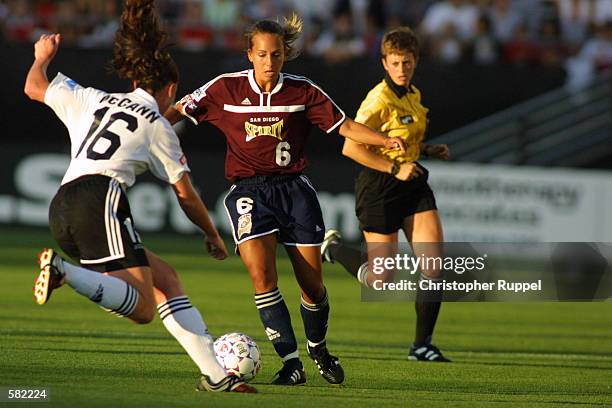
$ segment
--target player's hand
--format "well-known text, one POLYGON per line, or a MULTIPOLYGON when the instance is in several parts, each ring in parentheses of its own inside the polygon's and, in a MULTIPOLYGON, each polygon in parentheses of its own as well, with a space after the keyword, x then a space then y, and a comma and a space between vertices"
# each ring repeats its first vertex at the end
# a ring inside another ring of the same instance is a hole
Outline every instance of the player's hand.
POLYGON ((61 38, 61 34, 43 34, 38 41, 34 44, 34 53, 35 59, 41 62, 46 62, 51 61, 57 52, 60 44, 61 38))
POLYGON ((403 154, 405 151, 406 147, 405 142, 402 138, 396 137, 390 137, 385 140, 385 142, 384 147, 390 149, 399 149, 403 154))
POLYGON ((416 178, 423 174, 423 169, 415 163, 407 162, 400 165, 400 170, 395 176, 398 180, 407 181, 416 178))
POLYGON ((437 144, 435 145, 428 145, 425 152, 427 157, 430 157, 442 160, 450 160, 450 152, 449 147, 445 144, 437 144))
POLYGON ((207 236, 205 239, 205 243, 207 250, 212 257, 218 260, 222 260, 228 257, 228 252, 226 248, 225 244, 221 237, 217 234, 216 236, 207 236))

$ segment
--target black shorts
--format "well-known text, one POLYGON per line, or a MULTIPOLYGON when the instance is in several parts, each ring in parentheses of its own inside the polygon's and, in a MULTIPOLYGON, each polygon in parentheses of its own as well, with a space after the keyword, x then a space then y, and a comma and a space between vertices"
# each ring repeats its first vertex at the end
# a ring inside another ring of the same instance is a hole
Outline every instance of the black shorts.
POLYGON ((49 225, 54 238, 65 253, 85 267, 102 272, 112 271, 132 267, 149 265, 144 248, 136 231, 126 194, 117 180, 101 175, 86 175, 61 186, 51 203, 49 211, 49 225))
POLYGON ((401 229, 404 219, 417 213, 437 209, 434 194, 427 182, 429 172, 423 167, 417 163, 424 171, 422 175, 409 181, 402 181, 389 174, 366 168, 361 171, 355 183, 356 207, 356 213, 360 223, 360 227, 362 231, 384 234, 391 234, 401 229))
POLYGON ((258 176, 238 181, 233 185, 225 199, 225 207, 232 226, 233 235, 236 245, 248 240, 276 232, 281 243, 291 246, 320 246, 323 240, 325 229, 321 210, 318 200, 316 191, 306 176, 302 175, 279 175, 277 176, 258 176))

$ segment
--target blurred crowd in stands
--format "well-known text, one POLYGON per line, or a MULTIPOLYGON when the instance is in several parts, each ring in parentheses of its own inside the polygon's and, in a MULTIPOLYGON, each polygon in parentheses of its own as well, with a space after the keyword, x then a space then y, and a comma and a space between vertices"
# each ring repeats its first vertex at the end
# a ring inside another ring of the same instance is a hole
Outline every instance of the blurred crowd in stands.
MULTIPOLYGON (((579 81, 595 73, 612 69, 612 0, 158 0, 158 5, 174 44, 183 49, 194 52, 211 49, 239 52, 244 50, 243 29, 255 20, 289 15, 294 10, 304 19, 303 54, 322 58, 332 64, 346 61, 357 57, 378 55, 380 38, 386 30, 402 25, 408 25, 419 32, 422 43, 422 55, 446 64, 469 61, 475 64, 513 64, 522 66, 541 65, 566 68, 569 78, 576 77, 579 81)), ((82 47, 109 47, 112 43, 121 10, 121 0, 0 0, 0 42, 30 43, 44 32, 61 32, 64 44, 82 47)))

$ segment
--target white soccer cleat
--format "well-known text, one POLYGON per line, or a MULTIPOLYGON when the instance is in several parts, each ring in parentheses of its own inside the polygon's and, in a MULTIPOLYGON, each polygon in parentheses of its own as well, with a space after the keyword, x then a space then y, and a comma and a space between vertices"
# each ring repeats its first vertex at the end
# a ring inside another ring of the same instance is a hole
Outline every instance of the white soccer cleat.
POLYGON ((62 286, 65 280, 64 278, 65 274, 62 263, 63 261, 61 257, 51 249, 43 249, 38 256, 38 261, 40 268, 40 273, 35 282, 33 290, 35 299, 38 304, 43 305, 48 302, 49 299, 53 290, 62 286))
POLYGON ((213 383, 207 375, 203 375, 196 385, 196 391, 221 392, 251 393, 257 393, 257 389, 248 385, 238 377, 232 374, 224 378, 218 383, 213 383))
POLYGON ((321 246, 321 252, 322 260, 333 264, 333 259, 329 249, 331 245, 338 244, 342 237, 338 230, 333 229, 329 229, 325 234, 323 242, 321 246))

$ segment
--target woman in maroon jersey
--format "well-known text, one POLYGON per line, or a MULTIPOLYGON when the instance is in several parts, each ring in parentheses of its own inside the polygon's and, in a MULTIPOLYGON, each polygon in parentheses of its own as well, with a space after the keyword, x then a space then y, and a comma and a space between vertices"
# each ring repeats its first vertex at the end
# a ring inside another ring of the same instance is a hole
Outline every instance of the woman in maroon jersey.
POLYGON ((304 154, 305 141, 313 124, 328 133, 336 131, 341 135, 360 143, 404 150, 402 139, 389 138, 349 119, 322 89, 306 78, 280 72, 284 63, 298 55, 294 43, 301 33, 302 23, 296 15, 282 24, 267 20, 256 22, 246 34, 248 42, 247 56, 254 68, 245 71, 220 75, 185 97, 165 114, 172 124, 186 117, 196 123, 207 121, 219 128, 227 139, 226 177, 234 183, 224 203, 232 225, 234 239, 241 257, 249 272, 255 291, 255 301, 266 333, 284 364, 272 383, 279 385, 298 385, 307 380, 300 360, 288 310, 277 285, 276 252, 278 241, 284 245, 291 261, 297 281, 301 289, 301 312, 307 339, 307 352, 317 365, 322 376, 330 383, 339 384, 344 380, 344 372, 336 357, 329 354, 325 342, 329 310, 327 290, 323 284, 320 250, 325 228, 315 189, 302 172, 306 166, 304 154))

